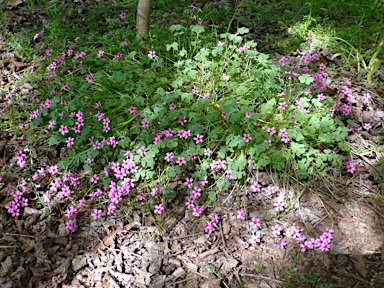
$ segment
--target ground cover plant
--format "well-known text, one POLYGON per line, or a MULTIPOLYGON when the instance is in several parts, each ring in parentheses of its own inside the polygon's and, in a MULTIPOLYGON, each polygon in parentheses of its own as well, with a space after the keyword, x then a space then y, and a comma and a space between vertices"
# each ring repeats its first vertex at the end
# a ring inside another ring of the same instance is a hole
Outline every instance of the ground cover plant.
POLYGON ((307 233, 295 227, 283 231, 277 220, 297 204, 301 195, 288 193, 276 185, 263 185, 252 175, 257 171, 279 172, 291 182, 303 183, 315 175, 325 175, 336 168, 353 176, 356 170, 347 136, 352 132, 370 130, 373 124, 368 121, 358 121, 350 116, 357 102, 364 107, 372 101, 369 92, 356 97, 352 92, 351 78, 345 77, 334 93, 330 93, 329 63, 322 61, 322 55, 316 51, 297 56, 282 56, 279 61, 260 51, 258 43, 251 39, 251 30, 244 27, 224 30, 210 19, 217 11, 215 6, 207 5, 202 10, 193 4, 176 13, 158 15, 151 28, 151 34, 142 39, 137 39, 134 31, 125 29, 129 23, 130 7, 124 6, 105 15, 104 33, 68 33, 69 27, 62 30, 53 17, 52 26, 36 31, 28 43, 42 52, 29 71, 29 80, 37 91, 27 97, 16 90, 3 92, 2 99, 6 104, 3 114, 18 111, 18 118, 4 117, 3 127, 24 135, 15 146, 15 160, 9 167, 16 167, 24 175, 15 186, 9 185, 6 209, 15 218, 28 206, 44 207, 50 217, 64 220, 68 233, 76 233, 78 226, 102 218, 113 217, 117 208, 139 206, 151 213, 161 227, 165 216, 170 213, 174 199, 183 197, 188 217, 205 222, 204 232, 210 234, 215 231, 222 216, 215 213, 220 196, 242 199, 255 194, 276 212, 266 220, 249 216, 246 204, 237 208, 237 217, 248 226, 250 244, 260 245, 267 229, 270 236, 275 237, 277 247, 284 250, 287 245, 296 245, 301 253, 308 250, 329 251, 332 238, 332 227, 327 228, 322 234, 307 238, 307 233), (50 160, 44 163, 40 156, 45 154, 50 160))

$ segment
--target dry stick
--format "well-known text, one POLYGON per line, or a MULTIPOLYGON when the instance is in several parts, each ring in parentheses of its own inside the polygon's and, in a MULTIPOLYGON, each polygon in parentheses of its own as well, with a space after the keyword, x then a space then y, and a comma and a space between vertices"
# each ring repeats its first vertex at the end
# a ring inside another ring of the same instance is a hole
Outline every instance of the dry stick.
POLYGON ((260 278, 266 280, 268 280, 276 282, 280 284, 284 284, 286 283, 282 281, 277 279, 266 276, 255 274, 240 273, 241 276, 251 277, 260 278))
POLYGON ((172 285, 182 284, 180 283, 186 282, 190 280, 194 280, 198 278, 197 276, 192 276, 194 277, 191 277, 181 280, 178 281, 173 283, 173 284, 170 285, 174 286, 172 285))
POLYGON ((35 236, 20 234, 6 233, 3 235, 16 236, 25 237, 32 238, 36 238, 34 239, 38 238, 35 236))
POLYGON ((226 250, 225 239, 223 233, 223 228, 221 224, 220 225, 220 232, 223 245, 223 249, 222 249, 225 254, 228 259, 229 257, 228 252, 226 250))
POLYGON ((240 286, 238 287, 243 288, 241 280, 239 276, 239 272, 238 269, 235 269, 234 274, 235 272, 235 277, 237 278, 237 282, 238 281, 240 286))
POLYGON ((175 237, 164 237, 163 240, 176 240, 186 238, 195 236, 199 235, 203 235, 204 234, 200 232, 200 233, 189 234, 187 235, 175 237))
POLYGON ((188 269, 188 270, 194 274, 198 275, 204 278, 208 278, 209 277, 198 272, 193 270, 189 267, 182 261, 183 268, 184 267, 188 269))
POLYGON ((360 154, 356 153, 352 151, 352 153, 360 157, 361 159, 375 170, 376 170, 376 172, 384 178, 384 174, 383 174, 373 165, 366 159, 366 157, 360 154))

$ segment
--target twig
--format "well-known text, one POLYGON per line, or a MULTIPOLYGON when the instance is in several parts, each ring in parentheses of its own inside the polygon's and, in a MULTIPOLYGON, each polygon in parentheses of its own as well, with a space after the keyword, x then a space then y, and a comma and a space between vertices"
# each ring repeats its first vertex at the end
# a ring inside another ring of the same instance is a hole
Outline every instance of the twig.
POLYGON ((32 238, 36 239, 38 237, 34 236, 21 234, 5 233, 4 235, 15 236, 25 237, 32 238))
POLYGON ((263 280, 268 280, 276 282, 280 284, 284 284, 286 283, 282 281, 277 279, 266 276, 255 274, 240 273, 241 276, 251 277, 265 279, 263 280))
POLYGON ((228 259, 229 256, 228 253, 226 250, 225 239, 223 233, 223 228, 221 224, 220 225, 220 232, 223 245, 223 249, 222 249, 228 259))
POLYGON ((197 276, 193 276, 193 277, 186 278, 182 280, 180 280, 171 284, 172 286, 175 285, 180 284, 184 282, 186 282, 190 280, 194 280, 198 278, 197 276))
POLYGON ((239 283, 240 286, 238 287, 243 288, 243 286, 241 280, 239 276, 239 272, 238 269, 235 269, 234 272, 236 278, 239 283))
POLYGON ((195 236, 199 235, 203 235, 203 233, 193 233, 195 234, 190 234, 182 236, 176 237, 164 237, 163 240, 176 240, 186 238, 195 236))
POLYGON ((360 154, 356 153, 352 151, 352 153, 358 156, 366 163, 371 167, 380 175, 384 178, 384 175, 373 165, 366 159, 366 157, 360 154))
POLYGON ((189 267, 182 261, 183 268, 184 267, 188 269, 188 270, 194 274, 198 275, 204 278, 208 278, 209 277, 198 272, 193 270, 189 267))

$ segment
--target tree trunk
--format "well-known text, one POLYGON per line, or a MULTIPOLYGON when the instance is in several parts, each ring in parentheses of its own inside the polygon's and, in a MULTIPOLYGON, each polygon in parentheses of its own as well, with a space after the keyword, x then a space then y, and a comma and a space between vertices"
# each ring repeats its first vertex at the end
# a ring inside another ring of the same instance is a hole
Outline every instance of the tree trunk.
POLYGON ((150 15, 151 9, 151 0, 139 0, 138 2, 138 6, 136 20, 136 28, 137 32, 136 35, 139 39, 142 35, 150 33, 149 32, 150 15))

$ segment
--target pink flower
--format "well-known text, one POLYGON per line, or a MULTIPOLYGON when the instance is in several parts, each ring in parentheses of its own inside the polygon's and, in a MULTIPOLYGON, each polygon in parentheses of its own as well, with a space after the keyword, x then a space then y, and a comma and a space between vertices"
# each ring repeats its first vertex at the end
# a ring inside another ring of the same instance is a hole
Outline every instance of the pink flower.
POLYGON ((141 157, 145 155, 146 155, 146 150, 145 146, 141 146, 138 151, 138 152, 141 157))
POLYGON ((194 179, 192 178, 186 178, 186 182, 185 180, 184 185, 185 185, 189 188, 192 188, 192 186, 194 179))
POLYGON ((363 95, 363 102, 364 104, 368 104, 370 99, 371 99, 371 97, 370 93, 367 93, 363 95))
POLYGON ((260 220, 260 218, 258 218, 252 217, 252 219, 249 223, 249 224, 253 230, 256 230, 261 227, 260 220))
POLYGON ((99 51, 97 55, 98 58, 100 58, 104 55, 104 51, 103 50, 99 50, 99 51))
POLYGON ((261 190, 261 186, 258 182, 254 182, 250 187, 251 191, 254 192, 260 192, 261 190))
POLYGON ((192 90, 192 92, 193 94, 197 94, 199 91, 198 87, 194 86, 192 90))
POLYGON ((55 127, 56 123, 56 121, 50 121, 49 124, 48 129, 51 129, 55 127))
POLYGON ((214 224, 211 220, 211 222, 207 223, 204 229, 204 232, 210 234, 215 230, 215 222, 214 224))
POLYGON ((285 210, 286 203, 284 202, 279 202, 281 201, 273 203, 273 205, 277 211, 281 211, 285 210))
POLYGON ((212 150, 210 148, 206 148, 204 151, 204 155, 206 156, 210 156, 212 154, 212 150))
POLYGON ((170 111, 171 110, 174 110, 176 107, 177 106, 173 103, 172 102, 169 106, 170 111))
POLYGON ((101 216, 102 211, 100 208, 99 210, 95 208, 92 214, 91 215, 94 219, 95 220, 99 219, 101 216))
POLYGON ((92 83, 93 81, 93 79, 92 74, 91 76, 90 74, 86 76, 86 79, 88 83, 92 83))
POLYGON ((206 178, 202 180, 199 182, 200 185, 205 186, 208 184, 208 180, 206 178))
POLYGON ((74 233, 76 231, 77 227, 77 225, 72 220, 68 220, 66 223, 66 229, 70 231, 72 233, 74 233))
POLYGON ((184 165, 185 164, 186 164, 185 158, 180 156, 179 156, 176 161, 176 165, 177 164, 180 166, 184 165))
POLYGON ((100 177, 96 174, 94 175, 90 178, 90 182, 93 183, 97 184, 96 183, 98 182, 99 178, 100 177))
POLYGON ((123 20, 126 18, 126 13, 122 11, 120 14, 120 19, 123 20))
POLYGON ((196 206, 192 208, 192 215, 196 217, 199 217, 204 210, 204 205, 200 206, 196 206))
POLYGON ((199 134, 197 134, 196 137, 192 138, 194 139, 196 144, 202 143, 203 141, 203 136, 199 134))
POLYGON ((251 118, 251 113, 250 112, 246 112, 245 118, 246 117, 247 118, 251 118))
POLYGON ((252 140, 252 138, 250 134, 243 134, 243 138, 247 144, 250 140, 252 140))
POLYGON ((143 201, 146 197, 143 193, 139 193, 141 194, 137 195, 137 197, 139 201, 143 201))
POLYGON ((168 162, 169 162, 173 161, 174 157, 172 152, 168 152, 167 154, 166 152, 166 155, 164 159, 165 160, 168 162))
POLYGON ((347 170, 349 173, 354 174, 355 168, 355 166, 352 160, 351 160, 347 162, 347 170))
POLYGON ((281 110, 285 110, 288 106, 286 102, 281 102, 283 103, 280 103, 278 108, 281 110))
POLYGON ((252 245, 255 245, 253 246, 260 244, 261 242, 260 236, 255 234, 254 233, 251 237, 250 241, 252 245))
POLYGON ((156 58, 157 56, 155 52, 154 51, 150 51, 148 55, 149 58, 152 59, 156 58))
POLYGON ((122 57, 123 56, 121 52, 119 52, 114 56, 113 60, 120 60, 122 57))
POLYGON ((73 146, 74 142, 74 138, 70 137, 66 140, 67 146, 69 148, 71 148, 73 146))
POLYGON ((245 220, 245 217, 246 215, 243 209, 239 210, 237 212, 237 218, 243 220, 245 220))
POLYGON ((280 239, 277 243, 277 247, 280 249, 285 249, 285 247, 287 244, 283 238, 281 241, 280 239))
POLYGON ((273 235, 278 236, 281 234, 282 230, 281 226, 280 226, 277 224, 271 227, 272 233, 273 235))
POLYGON ((265 190, 266 194, 269 196, 270 196, 276 192, 275 189, 275 187, 273 186, 268 186, 265 190))
POLYGON ((149 128, 149 121, 146 119, 144 119, 141 123, 143 128, 149 128))
POLYGON ((365 123, 363 126, 364 129, 367 130, 371 129, 371 124, 369 123, 365 123))
POLYGON ((54 165, 52 167, 51 165, 48 169, 48 171, 51 175, 55 175, 58 171, 58 166, 54 165))
POLYGON ((275 134, 276 133, 276 129, 273 127, 269 128, 267 128, 266 131, 271 135, 275 134))
POLYGON ((157 205, 156 204, 154 211, 155 214, 160 214, 158 215, 162 214, 163 210, 164 212, 164 206, 161 204, 157 205))
POLYGON ((128 111, 131 113, 129 114, 135 115, 137 110, 137 108, 133 106, 132 106, 128 108, 128 111))

